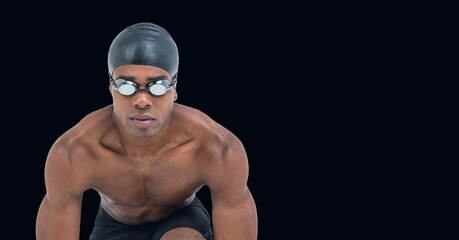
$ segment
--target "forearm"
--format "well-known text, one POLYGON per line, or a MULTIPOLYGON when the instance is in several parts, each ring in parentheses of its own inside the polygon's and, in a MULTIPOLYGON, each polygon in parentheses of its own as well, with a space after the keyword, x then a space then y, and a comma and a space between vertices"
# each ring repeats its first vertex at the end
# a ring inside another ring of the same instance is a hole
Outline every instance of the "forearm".
POLYGON ((213 216, 214 240, 232 240, 236 239, 241 240, 257 240, 258 234, 258 223, 257 212, 255 204, 253 201, 253 198, 249 197, 244 204, 234 208, 226 208, 214 209, 213 216))
POLYGON ((79 240, 79 231, 74 230, 78 230, 73 227, 69 228, 61 225, 50 225, 53 223, 47 223, 48 226, 42 227, 37 227, 36 234, 36 239, 39 240, 59 240, 63 239, 74 240, 79 240))
POLYGON ((76 213, 77 209, 68 208, 63 211, 57 211, 49 206, 49 205, 45 199, 40 206, 37 217, 36 222, 36 240, 79 240, 80 218, 80 212, 76 213))
POLYGON ((232 223, 229 221, 226 222, 233 225, 223 225, 215 224, 214 229, 214 240, 231 240, 235 239, 242 240, 257 240, 257 228, 253 221, 235 222, 232 223))

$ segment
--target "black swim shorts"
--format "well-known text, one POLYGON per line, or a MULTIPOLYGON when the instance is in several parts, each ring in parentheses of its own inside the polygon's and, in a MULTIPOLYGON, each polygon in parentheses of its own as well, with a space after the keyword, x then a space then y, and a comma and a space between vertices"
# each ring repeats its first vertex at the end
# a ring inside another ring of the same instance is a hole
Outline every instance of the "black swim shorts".
POLYGON ((174 228, 181 227, 186 227, 194 229, 203 234, 207 240, 213 240, 213 232, 211 227, 209 214, 199 199, 196 197, 190 205, 179 210, 160 222, 152 222, 139 225, 130 225, 119 222, 113 218, 101 207, 99 207, 92 233, 89 240, 158 240, 168 231, 174 228))

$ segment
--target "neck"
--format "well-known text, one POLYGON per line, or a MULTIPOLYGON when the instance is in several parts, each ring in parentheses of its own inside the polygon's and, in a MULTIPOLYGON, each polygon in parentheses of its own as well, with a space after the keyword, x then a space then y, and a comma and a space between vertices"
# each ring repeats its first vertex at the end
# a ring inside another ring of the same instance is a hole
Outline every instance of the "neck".
POLYGON ((173 146, 175 134, 172 128, 171 119, 171 118, 163 124, 158 132, 153 135, 143 137, 135 136, 126 132, 124 128, 115 120, 116 129, 114 139, 122 153, 129 156, 145 157, 153 155, 159 152, 164 149, 168 148, 168 146, 173 146))

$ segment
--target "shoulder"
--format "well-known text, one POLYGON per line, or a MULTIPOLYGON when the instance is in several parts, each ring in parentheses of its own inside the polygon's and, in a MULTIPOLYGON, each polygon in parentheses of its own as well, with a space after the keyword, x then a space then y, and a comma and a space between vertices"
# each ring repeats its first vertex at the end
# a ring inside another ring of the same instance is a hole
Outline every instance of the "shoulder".
POLYGON ((244 146, 237 136, 224 126, 217 122, 205 113, 195 108, 177 104, 176 109, 176 114, 178 117, 177 123, 184 131, 188 132, 201 142, 204 147, 209 150, 213 150, 212 152, 219 154, 225 153, 229 150, 244 151, 244 146))
POLYGON ((94 155, 94 150, 100 141, 100 139, 104 132, 104 128, 108 128, 106 122, 111 121, 109 116, 111 116, 111 107, 108 106, 90 113, 81 119, 78 123, 58 137, 49 150, 46 162, 46 166, 49 171, 56 169, 56 171, 65 172, 68 170, 70 173, 76 169, 86 168, 89 160, 94 158, 90 156, 94 155))
POLYGON ((180 105, 178 110, 181 120, 178 121, 181 126, 187 131, 191 133, 200 144, 197 152, 198 156, 205 163, 205 168, 210 170, 209 172, 224 174, 231 174, 235 172, 245 172, 248 167, 248 161, 244 145, 236 135, 224 126, 215 121, 208 115, 197 109, 180 105))
POLYGON ((68 151, 73 149, 81 145, 95 141, 97 142, 99 138, 99 135, 103 135, 104 129, 108 129, 111 124, 109 124, 112 120, 111 115, 112 111, 111 105, 97 110, 90 113, 85 116, 76 124, 61 135, 54 143, 51 150, 63 150, 68 151))

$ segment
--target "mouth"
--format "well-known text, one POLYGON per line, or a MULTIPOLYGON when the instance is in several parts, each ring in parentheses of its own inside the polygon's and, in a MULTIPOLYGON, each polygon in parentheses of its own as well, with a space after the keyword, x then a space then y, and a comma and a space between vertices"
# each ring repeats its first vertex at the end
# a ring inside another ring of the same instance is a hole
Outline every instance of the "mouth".
POLYGON ((145 116, 146 117, 133 117, 129 118, 132 120, 143 121, 152 121, 156 120, 154 118, 145 116))
POLYGON ((131 117, 130 116, 130 120, 132 120, 137 126, 142 127, 147 127, 151 125, 156 119, 150 116, 144 115, 136 115, 131 117))

